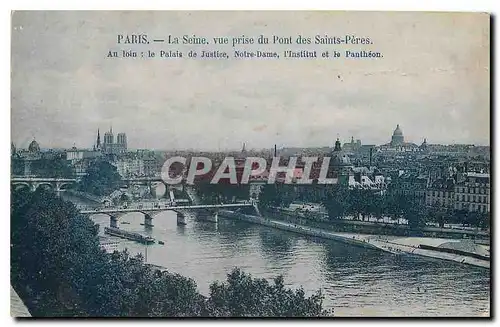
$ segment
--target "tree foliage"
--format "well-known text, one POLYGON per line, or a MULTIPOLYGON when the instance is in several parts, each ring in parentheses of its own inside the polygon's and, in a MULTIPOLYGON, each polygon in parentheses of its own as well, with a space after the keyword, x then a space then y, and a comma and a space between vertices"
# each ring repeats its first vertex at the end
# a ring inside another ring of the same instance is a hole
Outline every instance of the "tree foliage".
POLYGON ((58 156, 57 157, 48 159, 49 158, 45 158, 33 161, 32 168, 32 174, 40 177, 57 178, 71 178, 74 176, 73 171, 67 160, 64 157, 58 156))
POLYGON ((88 168, 86 174, 82 179, 80 185, 80 190, 94 195, 99 196, 108 195, 121 186, 121 177, 117 171, 116 167, 112 165, 108 162, 104 160, 97 160, 92 162, 88 168))
POLYGON ((245 317, 310 317, 325 316, 330 313, 322 309, 322 303, 323 297, 320 290, 310 297, 306 297, 303 288, 295 290, 285 288, 282 276, 276 277, 272 283, 264 279, 252 278, 250 274, 246 274, 239 269, 234 269, 227 277, 227 281, 222 283, 216 282, 211 285, 210 290, 210 297, 208 300, 208 307, 213 310, 220 316, 245 317))
POLYGON ((291 202, 310 202, 323 204, 327 210, 330 219, 340 219, 351 215, 357 219, 364 220, 368 217, 383 218, 381 217, 402 218, 407 219, 409 226, 413 229, 420 229, 430 222, 438 223, 442 227, 448 223, 456 223, 486 228, 490 227, 490 218, 488 213, 471 212, 438 206, 436 205, 428 207, 418 202, 412 197, 406 195, 390 193, 382 195, 371 190, 359 189, 348 189, 339 185, 309 185, 278 184, 274 185, 265 185, 259 197, 260 201, 259 205, 263 208, 276 207, 288 207, 291 202))
POLYGON ((279 276, 272 285, 264 279, 255 279, 237 269, 229 274, 226 282, 212 284, 209 298, 200 294, 193 280, 180 275, 155 269, 145 264, 141 255, 132 258, 126 251, 109 254, 99 249, 98 228, 88 217, 80 215, 75 206, 56 197, 54 193, 41 189, 31 193, 24 189, 12 190, 11 215, 11 282, 25 302, 33 316, 50 317, 198 317, 269 316, 316 316, 326 314, 322 309, 322 296, 318 293, 306 298, 302 289, 294 291, 284 287, 283 279, 279 276))
POLYGON ((204 203, 222 203, 220 202, 228 203, 233 202, 233 200, 245 200, 249 198, 249 184, 240 184, 218 183, 213 184, 206 180, 196 182, 195 187, 197 193, 204 203))

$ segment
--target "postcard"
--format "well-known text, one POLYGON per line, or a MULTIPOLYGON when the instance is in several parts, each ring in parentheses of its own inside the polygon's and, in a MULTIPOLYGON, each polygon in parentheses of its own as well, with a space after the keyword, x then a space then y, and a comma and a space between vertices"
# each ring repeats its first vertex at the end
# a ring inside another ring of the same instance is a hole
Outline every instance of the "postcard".
POLYGON ((13 11, 11 29, 11 315, 15 317, 229 317, 233 318, 288 317, 358 318, 387 317, 490 317, 491 162, 490 131, 490 15, 486 13, 446 12, 253 11, 13 11))

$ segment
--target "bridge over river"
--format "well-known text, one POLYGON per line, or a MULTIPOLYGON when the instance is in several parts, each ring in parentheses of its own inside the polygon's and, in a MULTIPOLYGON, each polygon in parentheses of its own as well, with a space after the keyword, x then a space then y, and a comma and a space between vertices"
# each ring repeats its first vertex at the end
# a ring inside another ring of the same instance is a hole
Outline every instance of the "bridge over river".
POLYGON ((124 215, 130 213, 142 213, 144 216, 144 226, 153 227, 152 220, 158 214, 167 211, 173 211, 177 213, 177 224, 182 225, 186 225, 186 212, 195 210, 208 212, 207 220, 217 222, 218 220, 218 209, 235 209, 250 208, 258 212, 255 202, 243 202, 241 203, 219 204, 187 205, 171 205, 167 204, 163 206, 152 203, 132 203, 131 205, 119 207, 100 207, 92 209, 84 209, 80 211, 83 214, 87 214, 91 215, 96 214, 107 214, 110 218, 110 227, 118 228, 119 218, 124 215))
MULTIPOLYGON (((188 224, 184 226, 175 225, 176 213, 173 207, 161 212, 155 217, 154 228, 145 229, 143 225, 143 213, 133 203, 135 211, 120 218, 120 222, 129 222, 121 227, 127 231, 145 234, 165 243, 146 245, 137 242, 120 240, 118 250, 127 250, 132 255, 145 254, 146 250, 149 264, 165 267, 169 271, 194 279, 201 294, 209 295, 211 282, 226 280, 228 273, 236 266, 256 277, 270 280, 278 275, 284 275, 286 286, 294 288, 303 287, 307 295, 311 295, 320 288, 325 296, 324 303, 326 308, 334 309, 336 317, 351 316, 488 316, 490 309, 490 270, 453 262, 408 255, 396 255, 384 251, 356 246, 327 239, 307 236, 289 231, 232 219, 222 219, 222 208, 193 209, 188 217, 188 224), (215 224, 199 216, 206 210, 219 211, 219 222, 215 224)), ((79 204, 80 211, 96 213, 100 211, 119 208, 90 208, 96 203, 82 199, 78 200, 73 194, 63 192, 60 196, 79 204)), ((104 233, 104 228, 109 222, 109 213, 90 215, 94 222, 100 226, 100 233, 104 233)), ((274 215, 264 214, 264 219, 277 220, 274 215)), ((239 211, 254 210, 244 205, 239 211)), ((154 204, 144 205, 142 209, 151 209, 154 204)))

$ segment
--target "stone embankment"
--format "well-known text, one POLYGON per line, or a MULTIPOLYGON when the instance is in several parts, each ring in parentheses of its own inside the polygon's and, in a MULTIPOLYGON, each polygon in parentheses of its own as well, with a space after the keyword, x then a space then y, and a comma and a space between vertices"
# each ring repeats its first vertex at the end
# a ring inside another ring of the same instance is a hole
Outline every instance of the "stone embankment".
POLYGON ((451 261, 486 268, 490 268, 490 261, 477 258, 478 257, 489 257, 488 251, 484 248, 480 254, 476 248, 473 252, 468 253, 462 249, 460 254, 445 252, 438 249, 434 250, 429 249, 432 247, 441 248, 455 248, 458 246, 450 246, 450 242, 458 244, 464 241, 458 240, 443 239, 420 237, 401 237, 334 232, 292 223, 268 219, 263 217, 249 215, 227 210, 220 210, 218 216, 249 222, 292 232, 304 235, 333 240, 367 248, 377 249, 395 254, 405 254, 416 255, 451 261))

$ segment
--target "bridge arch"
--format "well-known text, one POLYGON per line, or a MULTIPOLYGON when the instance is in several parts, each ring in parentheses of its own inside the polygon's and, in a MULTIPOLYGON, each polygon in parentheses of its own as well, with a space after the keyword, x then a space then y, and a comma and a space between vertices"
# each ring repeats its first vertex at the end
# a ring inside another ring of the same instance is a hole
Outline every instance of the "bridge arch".
POLYGON ((59 182, 57 186, 58 190, 66 190, 70 189, 74 187, 74 183, 72 182, 59 182))
POLYGON ((31 185, 27 182, 16 182, 12 183, 12 185, 14 188, 16 190, 26 187, 26 188, 31 189, 31 185))
POLYGON ((39 182, 34 184, 34 187, 36 190, 40 188, 45 189, 55 190, 55 188, 53 184, 49 182, 39 182))

